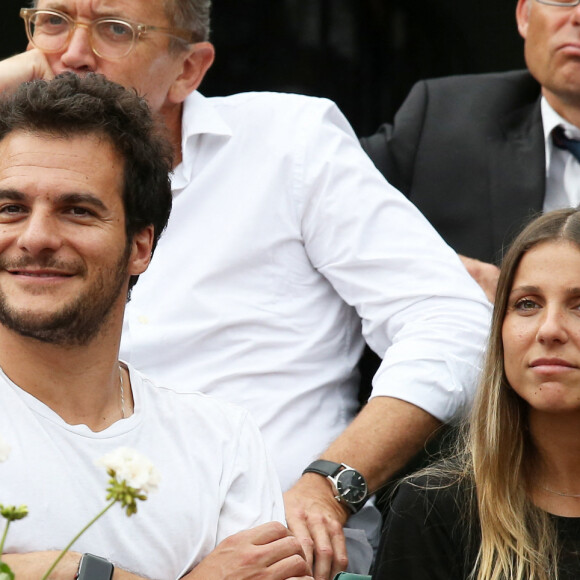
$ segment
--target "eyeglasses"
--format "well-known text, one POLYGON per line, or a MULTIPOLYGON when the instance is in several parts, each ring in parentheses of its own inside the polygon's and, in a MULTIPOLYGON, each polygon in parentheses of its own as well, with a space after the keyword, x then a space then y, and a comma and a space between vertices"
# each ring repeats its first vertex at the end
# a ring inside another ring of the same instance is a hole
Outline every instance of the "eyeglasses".
POLYGON ((535 0, 538 2, 545 5, 563 7, 572 7, 576 6, 580 4, 580 0, 535 0))
POLYGON ((77 27, 84 27, 88 30, 91 49, 99 57, 110 60, 125 58, 133 49, 137 41, 142 39, 148 32, 157 32, 180 40, 189 44, 195 42, 194 33, 185 29, 175 28, 166 28, 138 23, 123 19, 106 17, 93 20, 87 23, 78 22, 65 13, 54 10, 32 9, 22 8, 19 15, 25 20, 27 37, 33 46, 46 53, 55 53, 66 49, 77 27))

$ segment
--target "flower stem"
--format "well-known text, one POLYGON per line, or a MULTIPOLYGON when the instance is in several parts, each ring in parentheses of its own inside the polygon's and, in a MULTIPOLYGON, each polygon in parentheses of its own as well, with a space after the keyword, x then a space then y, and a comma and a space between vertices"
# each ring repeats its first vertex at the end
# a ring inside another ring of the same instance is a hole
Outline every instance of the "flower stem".
POLYGON ((82 528, 62 551, 47 571, 42 577, 41 580, 47 580, 49 576, 58 564, 73 545, 89 527, 90 527, 101 517, 118 501, 114 499, 101 511, 82 528))
POLYGON ((4 546, 8 531, 11 521, 7 520, 2 538, 0 541, 0 562, 3 552, 4 546))

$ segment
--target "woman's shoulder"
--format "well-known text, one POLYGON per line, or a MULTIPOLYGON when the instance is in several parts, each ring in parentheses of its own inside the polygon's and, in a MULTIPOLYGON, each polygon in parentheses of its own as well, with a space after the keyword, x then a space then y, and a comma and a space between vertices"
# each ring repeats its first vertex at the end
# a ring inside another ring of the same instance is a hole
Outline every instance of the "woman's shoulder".
POLYGON ((400 483, 393 500, 393 506, 400 508, 404 506, 418 508, 422 505, 428 509, 440 509, 444 513, 449 514, 466 505, 466 500, 470 497, 473 487, 471 480, 455 474, 439 473, 423 473, 423 474, 407 478, 400 483))
POLYGON ((470 539, 473 522, 468 515, 470 502, 464 501, 470 490, 469 484, 459 477, 432 472, 405 479, 399 486, 386 517, 375 573, 372 579, 379 580, 455 580, 467 578, 474 562, 470 539))

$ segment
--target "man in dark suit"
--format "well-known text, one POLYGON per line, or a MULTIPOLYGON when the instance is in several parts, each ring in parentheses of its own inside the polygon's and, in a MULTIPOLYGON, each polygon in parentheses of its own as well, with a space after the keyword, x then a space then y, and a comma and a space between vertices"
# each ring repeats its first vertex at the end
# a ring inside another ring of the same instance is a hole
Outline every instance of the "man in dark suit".
POLYGON ((551 136, 555 127, 562 126, 566 136, 580 138, 580 81, 580 0, 519 0, 516 9, 518 29, 525 41, 525 56, 529 71, 444 78, 417 83, 398 112, 392 125, 383 125, 375 135, 362 140, 363 147, 390 182, 403 192, 416 204, 444 238, 459 254, 470 272, 493 300, 498 263, 505 248, 525 222, 536 213, 578 203, 576 196, 580 186, 580 162, 563 148, 562 138, 555 147, 551 136))

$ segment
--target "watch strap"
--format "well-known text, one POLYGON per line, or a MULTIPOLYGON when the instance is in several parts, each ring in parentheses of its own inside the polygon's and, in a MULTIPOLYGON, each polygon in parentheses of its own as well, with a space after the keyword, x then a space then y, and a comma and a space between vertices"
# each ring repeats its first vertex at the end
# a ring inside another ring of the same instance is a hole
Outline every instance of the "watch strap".
POLYGON ((343 464, 321 459, 319 459, 311 463, 303 472, 303 474, 308 473, 316 473, 323 476, 328 477, 333 477, 337 475, 339 471, 347 467, 343 464))

